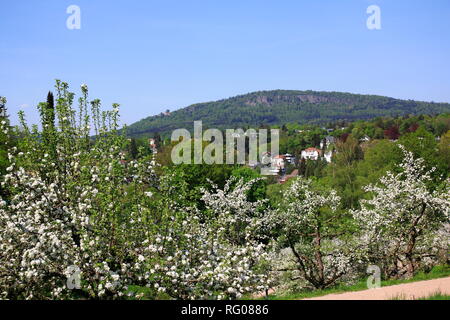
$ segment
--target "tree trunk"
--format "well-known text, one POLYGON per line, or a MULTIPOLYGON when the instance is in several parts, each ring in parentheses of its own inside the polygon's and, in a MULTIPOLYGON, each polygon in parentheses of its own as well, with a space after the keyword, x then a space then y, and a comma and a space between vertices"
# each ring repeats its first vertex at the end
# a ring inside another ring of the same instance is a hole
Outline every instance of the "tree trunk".
POLYGON ((322 259, 321 248, 321 237, 319 228, 316 228, 315 239, 315 253, 316 263, 318 274, 318 281, 321 286, 325 285, 324 272, 324 267, 322 259))
POLYGON ((417 235, 416 231, 413 229, 410 233, 407 248, 405 254, 407 262, 406 263, 406 271, 407 269, 406 277, 411 279, 414 275, 415 268, 414 264, 413 251, 415 246, 417 235))

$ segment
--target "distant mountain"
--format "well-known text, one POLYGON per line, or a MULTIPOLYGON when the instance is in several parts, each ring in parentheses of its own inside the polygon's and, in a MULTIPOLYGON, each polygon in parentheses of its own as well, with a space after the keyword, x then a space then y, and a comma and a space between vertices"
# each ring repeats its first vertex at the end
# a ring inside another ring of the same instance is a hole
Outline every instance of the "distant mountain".
POLYGON ((324 124, 328 122, 339 120, 365 120, 381 116, 400 116, 412 114, 435 114, 450 112, 450 104, 396 99, 382 96, 370 95, 364 95, 336 92, 296 91, 290 90, 273 90, 256 92, 217 101, 195 104, 170 113, 168 112, 146 118, 129 126, 127 131, 129 135, 134 137, 149 136, 155 133, 165 136, 169 135, 174 129, 185 128, 192 131, 194 120, 202 120, 204 128, 214 128, 223 129, 228 128, 255 127, 262 124, 275 125, 281 125, 286 123, 317 124, 324 124))

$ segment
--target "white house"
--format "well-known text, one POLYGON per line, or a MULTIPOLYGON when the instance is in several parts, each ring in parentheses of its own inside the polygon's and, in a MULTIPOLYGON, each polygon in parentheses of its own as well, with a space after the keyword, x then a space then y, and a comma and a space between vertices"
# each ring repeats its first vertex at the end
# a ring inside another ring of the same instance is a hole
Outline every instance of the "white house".
POLYGON ((285 156, 281 155, 274 156, 276 157, 271 158, 271 162, 272 168, 278 168, 279 171, 285 167, 285 156))
POLYGON ((307 148, 301 152, 301 158, 307 160, 318 160, 321 154, 321 150, 316 148, 307 148))

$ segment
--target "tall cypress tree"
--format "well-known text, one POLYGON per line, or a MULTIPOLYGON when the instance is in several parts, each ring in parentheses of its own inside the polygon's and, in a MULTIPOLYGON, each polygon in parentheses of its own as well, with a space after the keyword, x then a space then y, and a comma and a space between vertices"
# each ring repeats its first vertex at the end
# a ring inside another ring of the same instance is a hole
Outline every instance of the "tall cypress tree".
POLYGON ((49 91, 47 97, 47 102, 42 104, 40 107, 41 112, 42 128, 42 136, 44 145, 48 148, 51 155, 56 155, 55 135, 54 136, 55 130, 55 113, 54 98, 53 93, 49 91))
MULTIPOLYGON (((10 164, 8 157, 8 149, 14 146, 15 142, 12 137, 7 134, 2 130, 0 130, 0 176, 6 173, 6 169, 10 164)), ((4 122, 4 128, 9 127, 9 121, 7 111, 6 102, 6 98, 0 96, 0 122, 4 122)), ((0 196, 4 199, 6 199, 7 191, 0 184, 0 196)))
POLYGON ((47 97, 47 105, 48 117, 47 122, 48 120, 48 125, 53 129, 54 129, 55 121, 55 114, 54 97, 52 92, 50 91, 49 90, 47 97))
POLYGON ((0 97, 0 117, 3 118, 7 118, 7 111, 6 102, 6 98, 2 97, 0 97))
POLYGON ((155 133, 154 135, 155 145, 156 143, 156 148, 160 148, 162 140, 160 135, 159 133, 155 133))

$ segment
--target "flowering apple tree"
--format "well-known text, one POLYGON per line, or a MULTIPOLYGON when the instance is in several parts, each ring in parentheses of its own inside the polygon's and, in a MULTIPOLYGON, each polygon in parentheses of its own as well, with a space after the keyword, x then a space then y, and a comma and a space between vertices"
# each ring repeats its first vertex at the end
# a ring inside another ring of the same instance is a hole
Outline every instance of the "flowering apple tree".
POLYGON ((144 194, 152 182, 152 164, 127 160, 123 150, 128 140, 117 133, 118 119, 118 104, 110 111, 100 112, 100 100, 95 100, 89 103, 87 86, 83 85, 78 114, 72 107, 74 94, 69 92, 67 83, 57 81, 57 101, 55 113, 57 124, 52 130, 50 139, 43 142, 36 127, 29 128, 20 113, 22 127, 16 134, 21 138, 18 148, 9 149, 10 166, 2 184, 12 195, 0 203, 0 295, 4 298, 56 298, 77 297, 97 298, 120 297, 125 291, 126 286, 139 276, 140 265, 135 250, 143 245, 141 240, 145 232, 138 206, 151 200, 144 194), (95 129, 95 138, 90 138, 92 121, 95 129), (67 283, 72 277, 76 286, 68 288, 67 283))
POLYGON ((386 275, 396 277, 405 276, 412 276, 419 265, 428 259, 435 257, 440 247, 447 251, 450 244, 448 228, 450 209, 450 196, 449 181, 443 181, 439 187, 432 188, 432 170, 426 171, 423 158, 415 159, 412 153, 400 146, 404 154, 404 159, 400 166, 400 173, 395 174, 389 171, 377 184, 368 186, 364 189, 372 195, 371 200, 361 200, 361 209, 354 212, 354 216, 361 226, 362 234, 362 241, 368 249, 368 253, 373 262, 382 266, 386 275))
MULTIPOLYGON (((159 208, 173 208, 165 211, 163 219, 167 219, 167 223, 162 224, 166 228, 159 228, 154 243, 147 248, 148 253, 142 255, 151 257, 148 285, 177 299, 221 299, 238 298, 247 293, 251 293, 267 289, 269 282, 265 268, 267 256, 264 244, 259 241, 258 236, 260 221, 260 202, 249 202, 246 195, 251 188, 253 182, 246 183, 229 180, 222 191, 215 187, 212 192, 204 190, 202 199, 206 208, 202 210, 195 208, 178 208, 176 203, 161 204, 159 208)), ((165 202, 174 202, 166 197, 165 202)))
POLYGON ((283 256, 283 265, 282 269, 275 267, 275 271, 289 271, 298 274, 294 279, 305 280, 315 288, 321 289, 331 286, 349 274, 356 262, 360 261, 361 257, 359 248, 355 245, 353 239, 345 227, 345 223, 351 224, 343 212, 339 211, 340 198, 335 191, 318 190, 313 185, 312 181, 301 178, 297 178, 292 184, 287 192, 279 209, 273 211, 268 218, 268 223, 278 235, 278 241, 281 248, 285 248, 283 256), (287 247, 289 254, 285 255, 287 247))
POLYGON ((204 193, 204 207, 200 208, 191 205, 185 196, 189 188, 187 184, 170 173, 159 177, 154 172, 155 163, 142 157, 135 161, 126 152, 129 141, 118 129, 119 122, 118 105, 114 103, 112 111, 100 111, 100 100, 88 101, 88 87, 82 84, 77 112, 73 107, 74 94, 69 92, 67 83, 56 81, 56 102, 54 110, 47 104, 40 104, 43 135, 36 126, 30 128, 25 121, 24 114, 20 112, 21 126, 12 133, 6 123, 2 123, 2 132, 20 137, 18 146, 9 148, 9 165, 1 186, 8 190, 8 195, 0 200, 0 298, 13 299, 69 299, 76 298, 99 299, 120 298, 133 293, 129 285, 150 287, 154 295, 165 294, 177 299, 211 298, 236 298, 245 293, 266 288, 267 280, 264 267, 265 247, 255 235, 258 227, 259 203, 248 202, 245 195, 252 185, 239 183, 227 188, 204 193))

